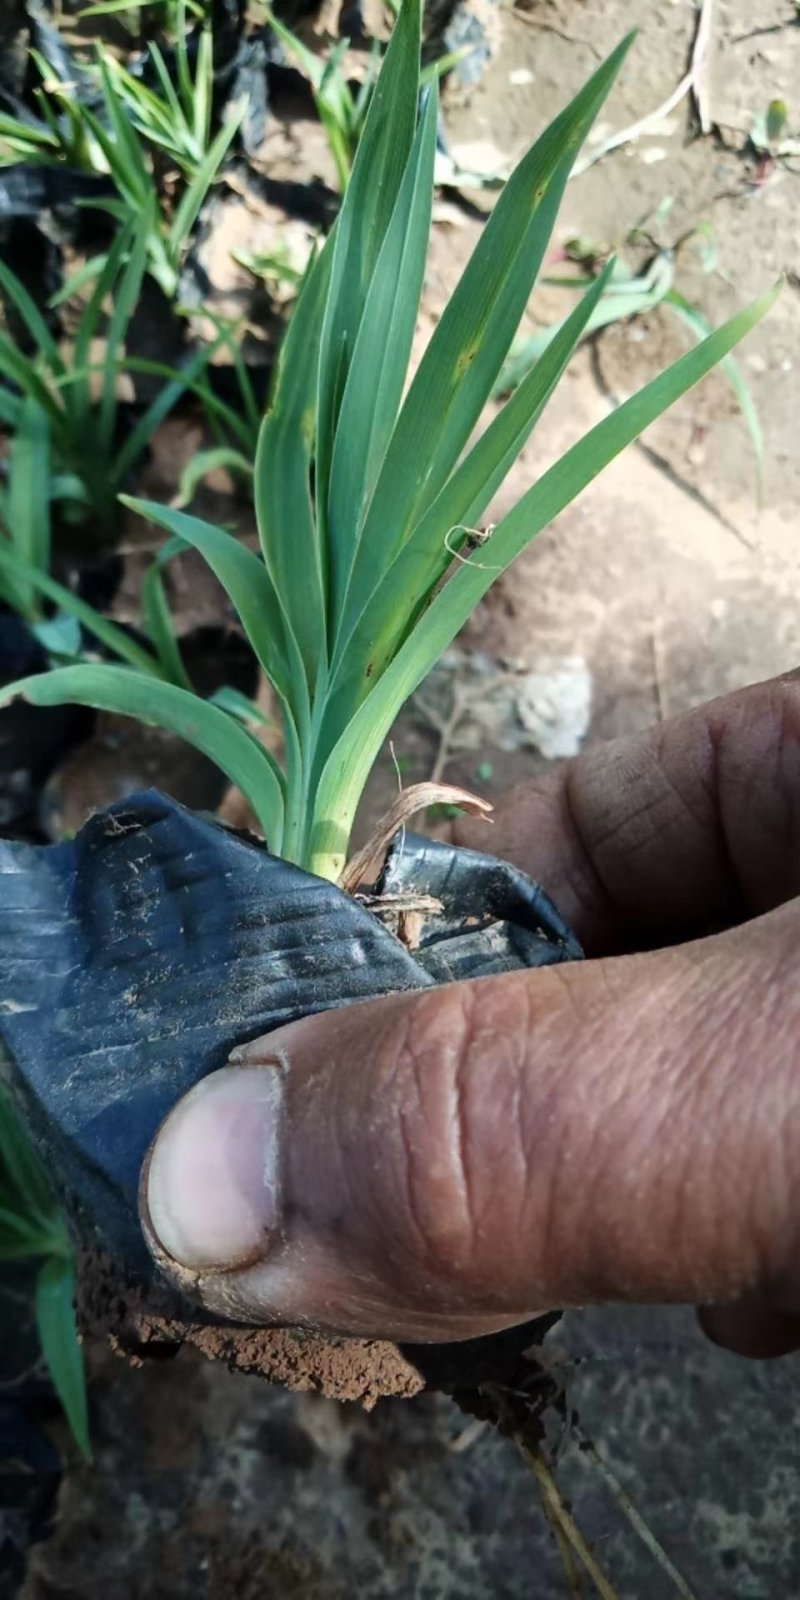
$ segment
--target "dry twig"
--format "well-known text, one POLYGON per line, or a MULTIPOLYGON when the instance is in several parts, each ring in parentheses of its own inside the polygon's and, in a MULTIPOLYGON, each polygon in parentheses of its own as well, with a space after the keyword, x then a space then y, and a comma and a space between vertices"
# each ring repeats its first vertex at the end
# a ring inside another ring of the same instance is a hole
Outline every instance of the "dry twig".
POLYGON ((694 1595, 636 1508, 627 1492, 588 1436, 575 1424, 575 1432, 579 1439, 581 1452, 598 1470, 611 1494, 641 1540, 673 1583, 680 1600, 696 1600, 694 1595))
POLYGON ((517 1439, 518 1447, 536 1479, 546 1514, 552 1526, 558 1525, 562 1538, 570 1549, 574 1567, 575 1560, 579 1561, 592 1581, 601 1600, 619 1600, 619 1596, 601 1570, 588 1544, 576 1523, 564 1499, 553 1475, 541 1451, 517 1439))
POLYGON ((614 150, 653 132, 689 93, 693 95, 702 134, 708 133, 712 125, 705 72, 706 60, 711 34, 713 0, 701 0, 698 23, 688 70, 673 91, 661 105, 633 124, 611 135, 594 150, 575 163, 572 172, 573 177, 587 170, 614 150))
POLYGON ((437 752, 431 771, 429 781, 433 783, 441 782, 452 752, 454 735, 462 720, 470 708, 472 696, 466 684, 457 675, 453 678, 449 713, 443 715, 419 693, 414 698, 414 704, 439 738, 437 752))
POLYGON ((353 895, 363 883, 374 883, 381 871, 390 845, 395 836, 415 814, 431 805, 444 803, 457 806, 469 814, 486 820, 493 809, 492 805, 469 791, 450 785, 431 781, 414 785, 400 793, 389 810, 374 828, 366 845, 352 857, 341 876, 340 888, 353 895))

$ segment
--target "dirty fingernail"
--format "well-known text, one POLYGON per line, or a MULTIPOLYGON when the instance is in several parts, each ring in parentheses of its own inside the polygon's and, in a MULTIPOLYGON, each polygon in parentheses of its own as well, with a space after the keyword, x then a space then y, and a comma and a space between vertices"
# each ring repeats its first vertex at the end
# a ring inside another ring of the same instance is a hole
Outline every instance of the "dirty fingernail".
POLYGON ((143 1207, 145 1223, 163 1251, 177 1263, 191 1269, 231 1268, 259 1260, 268 1250, 279 1215, 279 1139, 283 1088, 281 1071, 273 1065, 225 1067, 200 1082, 177 1106, 163 1125, 152 1149, 144 1181, 143 1207))

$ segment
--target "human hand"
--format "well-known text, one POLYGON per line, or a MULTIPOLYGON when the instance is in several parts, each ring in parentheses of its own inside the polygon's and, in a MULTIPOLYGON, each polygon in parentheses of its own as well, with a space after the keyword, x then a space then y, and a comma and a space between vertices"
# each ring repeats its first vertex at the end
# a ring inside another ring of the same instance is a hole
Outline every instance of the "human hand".
MULTIPOLYGON (((616 1300, 697 1303, 709 1335, 747 1354, 779 1354, 800 1342, 800 677, 792 676, 739 692, 640 735, 595 747, 539 782, 512 791, 498 809, 490 847, 540 880, 584 944, 588 960, 387 998, 306 1019, 234 1052, 230 1066, 202 1081, 170 1115, 155 1141, 143 1182, 143 1222, 157 1257, 182 1286, 208 1306, 238 1318, 413 1340, 458 1339, 501 1328, 551 1307, 616 1300)), ((455 842, 487 849, 487 831, 463 822, 455 842)))

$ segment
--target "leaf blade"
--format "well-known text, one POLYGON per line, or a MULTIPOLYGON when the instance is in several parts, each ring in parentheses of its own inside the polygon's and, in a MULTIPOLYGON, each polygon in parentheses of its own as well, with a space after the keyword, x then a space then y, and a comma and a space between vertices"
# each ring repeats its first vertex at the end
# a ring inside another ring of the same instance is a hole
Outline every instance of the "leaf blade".
POLYGON ((39 592, 56 602, 60 609, 74 617, 103 644, 128 665, 149 675, 159 676, 158 664, 151 655, 122 629, 44 571, 40 571, 23 563, 19 557, 0 541, 0 569, 14 577, 19 576, 39 592))
POLYGON ((224 711, 172 684, 168 684, 125 667, 102 664, 62 667, 3 686, 0 690, 0 706, 21 697, 33 705, 83 704, 158 726, 181 737, 211 759, 246 796, 272 848, 279 851, 283 825, 283 794, 274 763, 250 735, 224 711))
MULTIPOLYGON (((8 512, 9 529, 13 546, 23 560, 36 571, 47 571, 50 559, 50 430, 47 416, 35 400, 28 398, 23 403, 18 428, 11 445, 9 471, 8 512)), ((19 573, 16 577, 21 584, 26 613, 31 617, 36 614, 35 587, 19 573)))
MULTIPOLYGON (((765 460, 763 429, 754 399, 740 367, 732 355, 728 355, 721 361, 721 366, 737 401, 749 433, 755 461, 757 499, 760 505, 763 498, 765 460)), ((690 330, 696 339, 706 337, 712 330, 711 324, 679 291, 671 289, 665 297, 666 303, 674 313, 690 330)))
POLYGON ((438 98, 435 89, 430 93, 401 182, 397 199, 367 293, 337 422, 330 477, 328 516, 332 587, 332 612, 337 621, 343 613, 350 573, 357 558, 363 514, 394 427, 406 377, 422 289, 430 229, 437 130, 438 98), (382 354, 376 366, 376 349, 382 354))
POLYGON ((291 693, 286 657, 284 653, 282 620, 279 602, 265 565, 253 552, 228 533, 186 513, 155 502, 122 495, 122 503, 202 554, 229 597, 261 666, 282 696, 291 693))
POLYGON ((172 683, 192 693, 193 686, 185 668, 178 641, 174 631, 163 579, 163 564, 157 559, 150 563, 142 584, 142 605, 148 634, 156 653, 164 680, 172 683))
POLYGON ((41 1224, 45 1224, 54 1211, 54 1202, 44 1169, 10 1100, 7 1090, 0 1085, 0 1174, 4 1174, 6 1191, 10 1186, 12 1198, 41 1224))
POLYGON ((369 107, 350 178, 332 237, 333 252, 330 287, 323 324, 319 358, 319 383, 317 409, 317 496, 323 529, 331 459, 339 405, 343 390, 342 357, 354 349, 368 287, 394 207, 413 141, 417 117, 421 23, 421 0, 403 0, 369 107))
POLYGON ((339 732, 367 691, 381 675, 398 644, 414 624, 424 602, 444 576, 463 540, 452 537, 476 525, 532 432, 581 339, 614 269, 612 260, 558 328, 538 364, 528 374, 455 471, 386 572, 346 639, 332 669, 332 685, 338 697, 330 702, 329 723, 339 732))
POLYGON ((339 863, 363 784, 394 717, 456 635, 488 588, 545 525, 549 524, 618 453, 699 380, 768 312, 780 289, 780 284, 736 315, 595 426, 539 479, 496 529, 479 565, 467 561, 437 595, 334 747, 324 767, 317 790, 312 836, 312 863, 339 863))
POLYGON ((325 578, 311 492, 311 476, 314 445, 314 409, 317 379, 314 363, 304 358, 304 352, 317 348, 332 264, 331 247, 327 244, 308 270, 280 352, 274 395, 259 434, 254 471, 254 496, 261 548, 276 591, 281 594, 304 663, 308 684, 313 687, 326 649, 325 578), (287 537, 287 509, 293 514, 291 537, 287 537))
POLYGON ((362 540, 364 551, 352 602, 359 607, 375 585, 377 568, 384 563, 388 540, 396 550, 438 493, 453 468, 487 400, 532 289, 575 157, 621 66, 632 41, 630 34, 597 70, 567 108, 548 126, 505 184, 490 219, 430 341, 405 400, 366 519, 362 540))
POLYGON ((85 1374, 74 1304, 76 1287, 75 1270, 71 1260, 54 1257, 44 1263, 37 1278, 35 1298, 37 1326, 43 1353, 54 1385, 81 1453, 87 1461, 91 1459, 85 1374))

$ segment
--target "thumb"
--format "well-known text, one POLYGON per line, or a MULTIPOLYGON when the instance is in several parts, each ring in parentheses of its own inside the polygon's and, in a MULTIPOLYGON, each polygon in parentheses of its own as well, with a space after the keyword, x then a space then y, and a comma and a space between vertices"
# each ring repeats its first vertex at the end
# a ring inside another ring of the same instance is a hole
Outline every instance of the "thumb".
POLYGON ((304 1020, 235 1051, 228 1066, 201 1082, 172 1112, 155 1141, 143 1179, 143 1222, 155 1255, 181 1286, 210 1308, 242 1320, 304 1324, 333 1331, 419 1340, 454 1339, 491 1331, 553 1306, 612 1299, 707 1302, 734 1300, 786 1282, 786 1263, 796 1263, 800 1189, 800 995, 791 977, 798 919, 796 902, 742 929, 674 950, 512 974, 371 1002, 304 1020))

